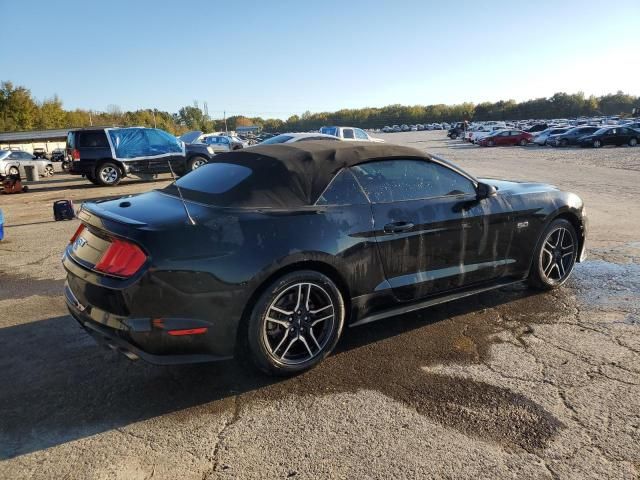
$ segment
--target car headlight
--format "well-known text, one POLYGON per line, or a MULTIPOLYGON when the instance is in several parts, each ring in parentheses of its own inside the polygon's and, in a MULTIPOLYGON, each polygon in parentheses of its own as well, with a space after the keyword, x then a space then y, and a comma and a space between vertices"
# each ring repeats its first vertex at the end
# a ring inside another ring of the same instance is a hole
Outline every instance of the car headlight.
POLYGON ((209 154, 214 154, 214 149, 210 146, 209 147, 208 145, 207 150, 209 154))

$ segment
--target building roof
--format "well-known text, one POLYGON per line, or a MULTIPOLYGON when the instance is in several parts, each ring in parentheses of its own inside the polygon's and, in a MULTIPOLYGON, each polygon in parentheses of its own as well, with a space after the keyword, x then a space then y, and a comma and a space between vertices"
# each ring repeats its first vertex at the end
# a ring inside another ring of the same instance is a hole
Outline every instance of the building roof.
POLYGON ((0 133, 0 143, 15 143, 26 142, 36 140, 42 141, 58 139, 66 139, 69 129, 63 129, 40 130, 17 132, 10 132, 0 133))

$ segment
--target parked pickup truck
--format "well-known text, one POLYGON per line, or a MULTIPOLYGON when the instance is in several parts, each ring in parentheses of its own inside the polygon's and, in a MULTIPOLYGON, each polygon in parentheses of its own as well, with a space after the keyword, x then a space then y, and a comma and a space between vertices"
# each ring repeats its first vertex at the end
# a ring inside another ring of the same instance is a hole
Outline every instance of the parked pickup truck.
POLYGON ((331 126, 320 127, 320 133, 334 136, 346 141, 365 141, 383 143, 384 140, 372 137, 366 132, 360 128, 331 126))

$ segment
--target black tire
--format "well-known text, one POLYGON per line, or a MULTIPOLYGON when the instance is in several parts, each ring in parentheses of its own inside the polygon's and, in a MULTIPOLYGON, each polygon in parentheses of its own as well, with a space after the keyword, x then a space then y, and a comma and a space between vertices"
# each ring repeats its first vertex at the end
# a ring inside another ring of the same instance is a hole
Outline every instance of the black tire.
POLYGON ((113 163, 109 162, 105 162, 96 169, 95 178, 98 183, 96 184, 103 186, 115 186, 119 184, 122 178, 122 172, 120 168, 113 163))
POLYGON ((313 367, 329 355, 339 340, 345 322, 345 308, 342 294, 332 280, 318 271, 304 270, 287 274, 271 283, 262 294, 254 305, 248 320, 247 333, 247 345, 250 356, 257 367, 267 374, 281 376, 293 375, 313 367), (308 310, 305 304, 306 299, 310 299, 308 310), (323 306, 323 302, 330 303, 331 307, 323 306), (322 311, 312 308, 315 304, 322 311))
POLYGON ((629 146, 634 147, 638 145, 638 139, 634 137, 629 140, 629 146))
POLYGON ((577 234, 574 227, 567 219, 556 219, 545 229, 535 250, 528 280, 530 286, 537 289, 548 290, 556 288, 565 283, 570 276, 576 263, 579 244, 577 234), (569 238, 572 246, 569 250, 569 238), (560 237, 559 231, 564 231, 560 237))
POLYGON ((492 147, 496 144, 495 143, 493 140, 489 140, 488 142, 487 140, 487 146, 492 147))
POLYGON ((562 139, 560 142, 560 146, 562 147, 566 147, 568 145, 568 141, 566 139, 562 139))
POLYGON ((100 186, 102 184, 92 175, 86 175, 86 177, 92 184, 100 186))
POLYGON ((193 171, 207 163, 209 163, 207 159, 201 156, 194 156, 189 159, 187 165, 187 171, 186 173, 193 171))
POLYGON ((54 165, 47 165, 45 168, 45 176, 54 176, 55 170, 53 166, 54 165))
POLYGON ((527 143, 528 143, 526 139, 521 139, 519 143, 521 147, 522 145, 523 147, 527 145, 527 143))
POLYGON ((452 140, 456 140, 458 138, 458 134, 454 133, 452 133, 450 137, 452 140))
POLYGON ((594 148, 598 148, 602 147, 602 141, 600 140, 594 140, 593 142, 593 146, 594 148))
POLYGON ((16 167, 10 167, 8 173, 10 175, 18 175, 19 173, 19 169, 16 167))

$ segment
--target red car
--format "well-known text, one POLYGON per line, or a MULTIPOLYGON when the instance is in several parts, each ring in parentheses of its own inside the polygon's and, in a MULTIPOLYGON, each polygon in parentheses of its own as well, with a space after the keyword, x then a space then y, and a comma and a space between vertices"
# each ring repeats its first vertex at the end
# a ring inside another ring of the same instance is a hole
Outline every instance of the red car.
POLYGON ((482 138, 477 143, 482 146, 500 146, 517 145, 524 146, 532 140, 533 136, 529 133, 519 130, 499 130, 488 135, 482 138))

